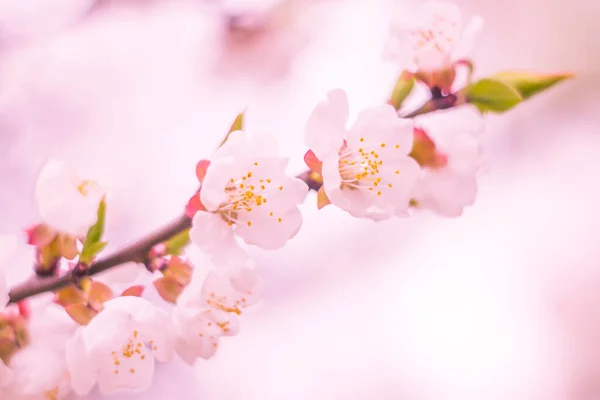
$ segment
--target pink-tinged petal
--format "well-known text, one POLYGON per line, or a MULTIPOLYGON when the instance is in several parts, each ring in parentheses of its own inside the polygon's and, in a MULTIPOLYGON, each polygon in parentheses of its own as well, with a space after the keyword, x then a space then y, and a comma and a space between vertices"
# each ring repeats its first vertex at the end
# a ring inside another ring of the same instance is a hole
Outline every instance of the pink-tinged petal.
POLYGON ((462 36, 458 42, 453 52, 452 57, 453 61, 465 58, 471 53, 475 45, 476 38, 480 33, 484 26, 484 20, 479 16, 477 16, 472 18, 468 25, 463 29, 462 36))
POLYGON ((206 210, 200 199, 200 195, 197 193, 191 197, 187 204, 185 213, 188 218, 193 218, 197 212, 201 210, 205 211, 206 210))
POLYGON ((87 395, 95 385, 97 379, 95 370, 88 360, 87 355, 87 351, 85 346, 81 329, 79 329, 69 343, 66 350, 66 358, 68 367, 71 377, 71 383, 73 391, 79 395, 87 395))
POLYGON ((218 215, 202 211, 200 211, 195 214, 190 232, 190 239, 206 254, 210 257, 216 265, 238 264, 244 264, 247 260, 247 254, 239 245, 235 239, 232 227, 218 215))
POLYGON ((319 103, 313 111, 308 120, 305 131, 305 144, 313 151, 317 158, 322 159, 328 154, 333 152, 337 152, 343 144, 344 136, 346 133, 346 125, 349 113, 349 107, 346 94, 341 88, 328 92, 328 99, 319 103))
POLYGON ((196 168, 196 176, 200 183, 202 183, 206 174, 206 172, 210 164, 210 160, 201 160, 197 163, 196 168))
POLYGON ((308 150, 304 157, 304 161, 311 171, 321 174, 322 162, 317 158, 312 150, 308 150))

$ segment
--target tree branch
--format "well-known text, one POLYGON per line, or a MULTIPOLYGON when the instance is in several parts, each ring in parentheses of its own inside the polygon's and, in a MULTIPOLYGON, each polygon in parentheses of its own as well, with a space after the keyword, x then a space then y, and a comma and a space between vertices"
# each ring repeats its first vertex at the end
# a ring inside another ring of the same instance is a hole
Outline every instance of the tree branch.
MULTIPOLYGON (((191 219, 184 215, 157 231, 130 245, 114 253, 91 264, 90 268, 86 271, 86 275, 94 275, 112 268, 127 262, 143 262, 147 254, 155 245, 163 242, 175 235, 183 231, 191 226, 191 219)), ((9 294, 10 298, 10 303, 16 303, 32 296, 40 294, 45 292, 54 291, 74 283, 74 276, 70 272, 62 277, 40 278, 26 282, 12 289, 9 294)))
MULTIPOLYGON (((156 245, 165 241, 179 233, 191 227, 191 219, 184 215, 155 232, 120 250, 91 264, 90 268, 85 270, 85 276, 91 276, 128 262, 138 262, 143 263, 149 251, 156 245)), ((74 283, 77 277, 71 271, 63 276, 45 278, 35 277, 12 289, 9 294, 10 299, 9 304, 16 303, 33 296, 43 293, 57 290, 74 283)), ((410 118, 418 115, 431 112, 436 110, 450 108, 465 102, 464 96, 459 92, 440 99, 431 99, 420 108, 403 117, 410 118)), ((310 190, 318 191, 322 184, 322 178, 309 170, 296 177, 307 183, 310 190)))

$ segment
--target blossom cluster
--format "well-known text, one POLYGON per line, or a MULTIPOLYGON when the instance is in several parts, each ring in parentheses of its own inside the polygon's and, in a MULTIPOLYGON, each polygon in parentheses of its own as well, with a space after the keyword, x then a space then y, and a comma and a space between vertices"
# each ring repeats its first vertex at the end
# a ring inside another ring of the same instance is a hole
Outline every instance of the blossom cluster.
POLYGON ((463 27, 460 10, 454 4, 432 1, 393 22, 383 56, 403 68, 388 102, 361 110, 352 118, 347 94, 341 89, 332 89, 314 109, 306 123, 304 141, 307 149, 304 158, 309 170, 298 176, 288 174, 288 158, 281 156, 274 136, 244 131, 242 113, 210 160, 200 160, 195 167, 200 189, 188 201, 183 226, 163 240, 122 253, 112 268, 126 261, 134 272, 118 279, 97 268, 97 258, 107 244, 103 237, 108 196, 97 182, 80 178, 73 168, 57 160, 48 161, 38 176, 35 194, 42 222, 27 229, 27 243, 35 249, 34 275, 58 280, 54 287, 20 296, 11 290, 5 271, 14 258, 15 237, 0 237, 0 398, 59 400, 73 394, 85 395, 96 387, 105 395, 123 390, 142 391, 150 387, 156 362, 168 362, 177 357, 189 364, 214 356, 222 338, 239 333, 241 312, 259 301, 265 287, 249 256, 248 247, 279 250, 298 233, 304 220, 299 207, 308 197, 318 208, 337 207, 353 217, 379 221, 408 216, 419 210, 429 210, 441 216, 458 217, 475 202, 478 173, 483 165, 481 138, 484 112, 503 112, 567 76, 502 73, 473 82, 473 62, 467 57, 483 21, 477 16, 463 27), (212 261, 207 274, 194 267, 183 251, 191 241, 212 261), (405 101, 417 85, 430 93, 420 108, 407 113, 405 101), (161 307, 138 281, 139 274, 151 278, 153 291, 172 307, 161 307), (462 82, 456 72, 466 67, 470 72, 462 82))

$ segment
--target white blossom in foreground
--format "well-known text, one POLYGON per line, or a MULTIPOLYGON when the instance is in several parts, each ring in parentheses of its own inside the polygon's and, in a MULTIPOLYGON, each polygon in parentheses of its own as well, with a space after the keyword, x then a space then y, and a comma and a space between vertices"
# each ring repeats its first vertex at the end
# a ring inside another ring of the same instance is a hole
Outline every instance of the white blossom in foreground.
POLYGON ((480 114, 473 107, 466 106, 451 110, 440 112, 417 118, 415 122, 417 126, 415 143, 424 140, 432 142, 435 161, 430 165, 424 165, 413 195, 418 207, 429 209, 443 216, 454 217, 460 216, 463 212, 464 207, 472 205, 475 201, 477 190, 476 175, 483 165, 481 139, 478 134, 482 130, 483 122, 480 114))
POLYGON ((407 155, 411 151, 413 138, 413 124, 411 120, 399 118, 391 105, 383 105, 369 108, 359 113, 357 119, 350 128, 346 128, 349 111, 347 96, 343 90, 333 90, 328 95, 328 99, 318 104, 309 119, 306 127, 305 142, 321 164, 321 172, 323 179, 323 190, 329 202, 347 211, 354 216, 381 219, 396 215, 405 215, 409 205, 410 195, 419 173, 419 165, 407 155))
POLYGON ((97 383, 101 393, 111 394, 120 390, 139 391, 145 390, 150 386, 154 373, 155 359, 162 361, 171 361, 174 351, 174 330, 170 319, 166 312, 158 308, 145 299, 133 296, 116 297, 104 303, 104 309, 87 325, 80 328, 67 347, 67 363, 71 374, 73 390, 80 395, 87 394, 97 383))
MULTIPOLYGON (((8 399, 21 400, 57 400, 64 399, 72 393, 70 375, 67 367, 65 350, 67 343, 73 335, 77 328, 77 324, 68 317, 63 308, 51 302, 51 296, 33 300, 28 306, 30 309, 28 319, 29 343, 19 350, 9 360, 10 374, 10 382, 5 388, 8 399)), ((2 373, 0 370, 0 382, 2 373)))
POLYGON ((251 135, 242 131, 232 132, 224 145, 216 152, 207 169, 200 193, 200 200, 204 209, 196 212, 190 234, 191 239, 218 265, 234 264, 238 265, 246 262, 247 255, 237 242, 236 235, 248 244, 255 245, 265 249, 277 249, 281 247, 300 230, 302 222, 302 216, 297 206, 305 200, 309 188, 303 181, 285 174, 289 159, 277 156, 277 144, 273 137, 265 135, 251 135))
POLYGON ((204 282, 201 289, 190 287, 188 289, 195 292, 184 302, 180 302, 175 309, 173 316, 177 333, 176 351, 184 361, 191 365, 199 358, 207 359, 213 356, 218 348, 220 337, 225 336, 233 336, 239 332, 239 321, 237 315, 241 313, 241 309, 256 303, 262 294, 263 290, 263 281, 256 271, 247 267, 230 267, 217 269, 210 272, 204 282))
POLYGON ((15 252, 17 244, 17 240, 15 236, 6 235, 4 236, 0 236, 0 312, 4 309, 9 300, 9 285, 6 271, 10 265, 11 259, 15 252))
POLYGON ((454 62, 464 58, 471 52, 477 35, 484 25, 481 17, 473 17, 468 24, 464 27, 460 9, 456 4, 438 1, 429 1, 414 7, 405 9, 398 13, 391 26, 391 31, 384 50, 384 59, 398 63, 401 67, 411 72, 440 70, 450 67, 454 62))
POLYGON ((71 393, 71 388, 70 375, 66 363, 65 352, 51 347, 49 343, 42 345, 32 344, 19 351, 11 358, 10 365, 14 378, 12 385, 11 393, 17 398, 53 400, 58 400, 63 399, 71 393))
POLYGON ((37 179, 35 191, 35 195, 40 215, 46 224, 63 233, 79 237, 85 236, 89 227, 96 222, 98 206, 104 194, 97 184, 88 180, 82 180, 72 168, 63 162, 51 159, 43 167, 37 179))

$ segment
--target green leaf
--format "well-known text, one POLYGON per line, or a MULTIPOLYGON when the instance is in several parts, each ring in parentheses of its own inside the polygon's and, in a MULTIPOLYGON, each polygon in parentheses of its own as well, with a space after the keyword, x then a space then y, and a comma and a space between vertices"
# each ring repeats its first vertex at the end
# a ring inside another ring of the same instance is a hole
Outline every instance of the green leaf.
POLYGON ((103 250, 107 243, 100 241, 104 232, 106 211, 106 200, 103 198, 98 207, 97 222, 89 228, 89 229, 84 242, 80 257, 80 262, 87 263, 91 262, 98 253, 103 250))
POLYGON ((401 108, 403 102, 408 96, 411 92, 413 88, 415 83, 415 79, 413 75, 407 71, 403 71, 401 75, 398 79, 394 88, 390 100, 387 102, 391 105, 397 110, 401 108))
POLYGON ((94 258, 107 246, 108 242, 97 242, 90 245, 82 250, 80 258, 80 261, 85 264, 88 264, 93 261, 94 258))
POLYGON ((524 99, 528 99, 534 95, 543 91, 566 79, 572 78, 574 75, 569 73, 563 74, 539 74, 515 71, 503 71, 505 72, 500 72, 491 77, 491 78, 505 83, 515 88, 524 99))
POLYGON ((239 114, 238 114, 231 126, 230 129, 225 137, 219 145, 219 148, 225 144, 225 143, 228 139, 231 133, 243 129, 244 117, 245 111, 239 114))
POLYGON ((185 247, 189 244, 190 240, 189 233, 190 229, 189 228, 175 235, 169 239, 165 243, 166 249, 166 253, 172 255, 180 255, 185 247))
POLYGON ((500 113, 507 111, 519 104, 523 99, 520 93, 513 87, 499 80, 489 78, 485 78, 471 85, 466 88, 466 93, 467 102, 474 104, 483 113, 489 111, 500 113))

